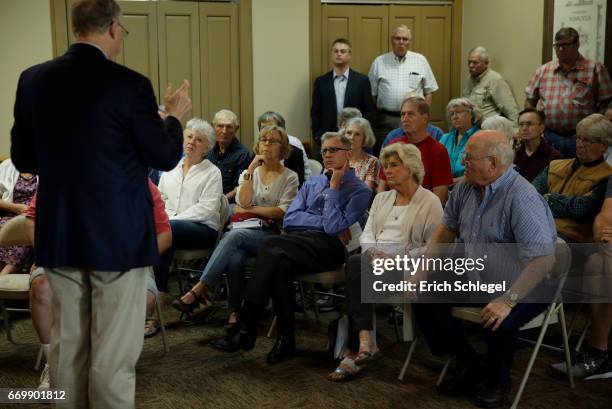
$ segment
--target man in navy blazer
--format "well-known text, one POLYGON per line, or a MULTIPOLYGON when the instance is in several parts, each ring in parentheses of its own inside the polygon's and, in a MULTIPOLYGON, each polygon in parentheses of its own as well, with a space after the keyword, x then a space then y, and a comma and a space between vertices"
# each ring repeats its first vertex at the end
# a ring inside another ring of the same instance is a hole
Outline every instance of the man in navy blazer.
POLYGON ((331 45, 333 69, 315 80, 312 99, 311 114, 312 129, 314 142, 312 154, 320 160, 320 139, 325 132, 338 130, 338 114, 344 107, 353 107, 359 109, 364 117, 370 121, 374 119, 376 112, 371 93, 371 86, 367 76, 348 68, 351 57, 351 46, 348 40, 339 37, 331 45))
POLYGON ((152 200, 147 183, 148 167, 170 171, 179 161, 182 151, 182 128, 180 120, 191 107, 186 80, 174 94, 168 87, 164 100, 168 115, 163 121, 158 114, 156 100, 150 81, 145 77, 112 61, 120 53, 123 39, 128 33, 122 22, 121 10, 114 0, 82 0, 74 2, 72 9, 72 23, 77 42, 62 56, 26 70, 20 75, 14 111, 15 120, 12 132, 11 158, 19 171, 39 174, 36 228, 36 264, 45 269, 53 291, 53 324, 50 354, 51 386, 69 390, 70 403, 60 407, 97 407, 130 408, 134 406, 135 376, 134 367, 142 348, 145 314, 146 280, 158 258, 152 200))

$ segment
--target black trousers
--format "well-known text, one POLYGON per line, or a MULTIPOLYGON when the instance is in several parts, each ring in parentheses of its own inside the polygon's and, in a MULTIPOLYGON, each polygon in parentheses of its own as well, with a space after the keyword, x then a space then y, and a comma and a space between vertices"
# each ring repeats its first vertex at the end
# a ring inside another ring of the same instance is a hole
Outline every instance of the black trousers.
POLYGON ((346 249, 339 239, 317 231, 302 231, 279 235, 271 236, 264 239, 257 256, 254 274, 247 284, 245 295, 246 304, 261 308, 266 306, 270 297, 272 298, 276 314, 278 318, 278 335, 292 335, 294 330, 295 293, 293 283, 295 275, 299 273, 318 273, 335 269, 341 266, 346 258, 346 249))
MULTIPOLYGON (((519 335, 519 328, 544 311, 549 304, 533 303, 519 303, 512 310, 497 330, 483 329, 488 348, 487 359, 488 377, 495 382, 506 386, 510 381, 510 372, 519 335)), ((433 354, 438 355, 456 354, 460 360, 466 358, 466 353, 473 352, 460 326, 459 320, 452 317, 451 312, 452 304, 437 304, 415 303, 413 308, 418 324, 426 339, 433 354)))
POLYGON ((361 285, 362 263, 362 256, 365 262, 369 262, 370 258, 363 254, 351 255, 346 263, 345 304, 347 314, 355 331, 367 330, 370 331, 373 329, 373 319, 374 305, 369 303, 361 303, 361 285))

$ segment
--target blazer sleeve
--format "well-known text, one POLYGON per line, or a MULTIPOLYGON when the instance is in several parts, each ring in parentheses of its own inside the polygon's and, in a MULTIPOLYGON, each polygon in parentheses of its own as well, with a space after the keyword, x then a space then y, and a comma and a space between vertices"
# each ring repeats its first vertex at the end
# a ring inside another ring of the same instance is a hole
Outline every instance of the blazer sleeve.
POLYGON ((363 116, 371 123, 375 120, 376 114, 376 109, 372 95, 370 80, 367 76, 363 76, 362 89, 360 93, 362 97, 363 116))
POLYGON ((38 174, 38 164, 34 141, 33 132, 31 126, 31 119, 29 114, 28 103, 29 97, 27 93, 30 75, 25 72, 20 75, 18 83, 14 108, 14 123, 11 132, 11 143, 10 154, 14 165, 20 172, 38 174))
POLYGON ((153 90, 150 82, 147 78, 143 77, 135 96, 132 119, 132 128, 136 144, 146 165, 155 169, 165 171, 172 170, 181 158, 182 150, 182 126, 179 120, 171 116, 162 121, 157 112, 157 106, 153 90))

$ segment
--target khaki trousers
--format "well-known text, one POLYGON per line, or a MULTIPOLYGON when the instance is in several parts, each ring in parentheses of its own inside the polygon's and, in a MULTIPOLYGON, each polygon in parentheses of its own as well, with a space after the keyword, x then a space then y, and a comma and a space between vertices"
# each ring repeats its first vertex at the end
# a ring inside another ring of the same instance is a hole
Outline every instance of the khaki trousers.
POLYGON ((70 402, 57 404, 56 408, 87 408, 122 409, 134 408, 135 390, 135 366, 142 349, 143 342, 146 302, 146 281, 152 267, 143 267, 122 272, 110 271, 91 271, 68 268, 44 269, 53 290, 53 321, 49 362, 52 387, 65 389, 70 402))

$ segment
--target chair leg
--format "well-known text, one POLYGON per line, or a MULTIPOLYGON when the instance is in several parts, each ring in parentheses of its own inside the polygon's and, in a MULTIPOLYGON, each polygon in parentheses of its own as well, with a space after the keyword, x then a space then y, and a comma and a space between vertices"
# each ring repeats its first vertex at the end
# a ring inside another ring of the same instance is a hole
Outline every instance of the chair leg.
POLYGON ((10 324, 8 318, 8 313, 5 307, 4 300, 0 300, 0 312, 2 313, 4 330, 5 330, 6 336, 9 342, 16 345, 17 344, 14 340, 12 336, 10 324))
MULTIPOLYGON (((573 389, 575 387, 573 374, 571 370, 570 371, 571 365, 571 360, 569 344, 569 338, 567 333, 566 326, 565 316, 563 304, 561 304, 558 311, 558 315, 561 326, 563 338, 564 349, 566 361, 566 367, 570 383, 570 387, 573 389)), ((586 327, 585 330, 586 333, 586 327)))
MULTIPOLYGON (((585 338, 591 323, 590 324, 590 321, 586 322, 582 332, 576 345, 574 349, 576 352, 580 351, 580 350, 585 338)), ((568 337, 569 339, 569 335, 568 333, 568 337)))
POLYGON ((305 294, 303 286, 303 283, 300 281, 298 284, 299 289, 302 302, 303 315, 306 316, 307 316, 306 305, 306 301, 305 294))
POLYGON ((276 326, 277 322, 277 316, 274 316, 274 317, 271 323, 268 331, 266 336, 268 337, 266 338, 271 338, 272 333, 276 326))
POLYGON ((318 324, 322 323, 321 322, 318 308, 317 301, 317 294, 315 291, 314 284, 312 284, 311 287, 313 303, 313 308, 315 316, 316 322, 318 324))
POLYGON ((553 313, 555 313, 558 307, 557 303, 553 302, 549 308, 547 312, 544 320, 536 343, 533 350, 527 367, 525 371, 511 407, 511 409, 516 409, 526 385, 527 381, 541 345, 547 329, 551 317, 553 313))
POLYGON ((449 357, 445 363, 436 382, 436 386, 440 386, 445 377, 451 362, 452 358, 453 357, 449 357))
POLYGON ((155 304, 158 317, 160 322, 161 332, 163 347, 164 354, 168 353, 169 349, 167 343, 165 324, 161 309, 159 298, 159 294, 155 294, 154 299, 155 297, 155 304))
POLYGON ((401 343, 399 328, 397 321, 397 314, 395 308, 395 306, 392 306, 392 316, 396 338, 397 343, 401 343))
POLYGON ((399 375, 398 378, 401 382, 402 381, 405 375, 405 373, 410 362, 416 346, 417 342, 417 338, 415 337, 410 346, 405 360, 399 375))

